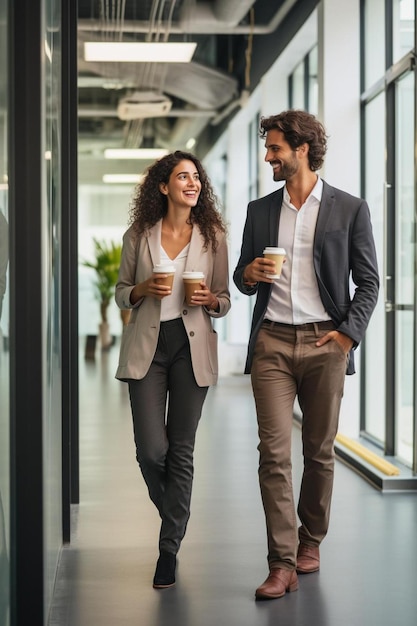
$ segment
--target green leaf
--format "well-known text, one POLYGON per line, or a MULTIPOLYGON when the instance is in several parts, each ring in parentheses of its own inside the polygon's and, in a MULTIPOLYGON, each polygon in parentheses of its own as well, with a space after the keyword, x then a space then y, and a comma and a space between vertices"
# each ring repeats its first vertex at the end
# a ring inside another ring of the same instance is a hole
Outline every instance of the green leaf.
POLYGON ((95 263, 87 260, 82 261, 82 265, 95 270, 96 274, 96 279, 95 283, 97 299, 100 301, 103 321, 106 321, 106 310, 114 294, 114 289, 117 281, 120 264, 122 246, 112 241, 108 243, 106 241, 93 238, 95 249, 95 263))

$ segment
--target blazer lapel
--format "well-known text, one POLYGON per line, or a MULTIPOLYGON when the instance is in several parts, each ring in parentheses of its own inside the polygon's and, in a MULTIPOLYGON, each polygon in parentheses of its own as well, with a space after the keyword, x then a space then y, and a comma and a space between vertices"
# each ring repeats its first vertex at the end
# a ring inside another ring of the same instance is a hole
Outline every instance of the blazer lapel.
POLYGON ((160 256, 161 234, 162 220, 160 220, 150 229, 147 235, 147 239, 149 248, 150 255, 152 260, 152 264, 155 265, 161 262, 160 256))
MULTIPOLYGON (((186 270, 199 270, 200 259, 204 242, 197 226, 194 225, 193 228, 191 237, 189 250, 186 263, 186 270)), ((160 257, 161 234, 162 224, 162 220, 159 220, 149 231, 146 236, 147 238, 149 251, 153 265, 157 264, 161 262, 160 257)))
POLYGON ((322 197, 319 209, 314 240, 314 261, 316 268, 316 272, 318 271, 327 223, 334 208, 335 197, 332 188, 323 180, 323 188, 322 197))
POLYGON ((193 227, 187 259, 185 269, 188 271, 203 271, 203 268, 201 266, 201 258, 204 242, 198 227, 194 223, 193 227))
POLYGON ((278 244, 279 219, 280 217, 281 209, 283 198, 283 186, 281 189, 277 190, 276 194, 272 198, 269 214, 269 246, 277 246, 278 244))
POLYGON ((313 249, 313 259, 314 267, 317 278, 321 298, 325 308, 336 324, 340 318, 340 314, 337 307, 332 298, 326 286, 322 280, 320 271, 322 250, 324 242, 324 238, 328 221, 334 208, 335 196, 332 188, 323 181, 323 192, 318 215, 315 235, 313 249))

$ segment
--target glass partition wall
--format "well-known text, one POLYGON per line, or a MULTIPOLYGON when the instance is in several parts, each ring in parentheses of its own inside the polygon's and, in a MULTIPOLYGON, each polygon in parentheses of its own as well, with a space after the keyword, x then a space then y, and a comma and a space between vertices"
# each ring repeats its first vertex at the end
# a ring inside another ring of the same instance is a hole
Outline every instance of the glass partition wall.
POLYGON ((6 626, 9 622, 10 590, 10 474, 9 469, 10 457, 9 453, 10 435, 9 415, 10 411, 9 392, 9 334, 8 329, 9 307, 8 278, 9 250, 8 161, 7 156, 8 134, 7 122, 8 118, 7 99, 8 88, 7 73, 7 29, 8 25, 7 4, 6 0, 0 0, 0 624, 6 626))
POLYGON ((62 88, 61 83, 62 36, 61 25, 61 0, 46 0, 44 4, 45 20, 44 56, 43 113, 43 149, 44 153, 43 186, 43 221, 42 228, 43 248, 42 269, 44 289, 44 356, 43 465, 44 469, 43 492, 44 526, 45 602, 48 607, 52 597, 55 573, 62 541, 62 453, 61 386, 62 368, 61 331, 61 250, 62 232, 61 223, 62 217, 61 196, 61 148, 62 144, 61 127, 62 88))
MULTIPOLYGON (((8 207, 10 247, 9 282, 10 301, 3 309, 0 328, 10 336, 0 355, 0 486, 4 512, 4 529, 0 528, 0 570, 1 594, 4 582, 11 591, 0 597, 0 607, 9 602, 10 624, 46 625, 53 594, 56 570, 65 535, 64 518, 69 518, 69 498, 68 455, 69 407, 76 404, 77 390, 70 396, 69 343, 74 323, 67 319, 73 301, 77 304, 69 278, 71 266, 76 274, 77 260, 75 252, 70 262, 70 243, 76 241, 70 227, 70 219, 77 209, 75 193, 69 193, 70 160, 70 145, 76 149, 76 123, 68 123, 69 117, 76 118, 76 19, 76 3, 60 0, 0 0, 0 8, 5 1, 9 9, 6 33, 0 32, 0 175, 3 176, 4 164, 2 157, 3 141, 7 150, 8 207), (3 394, 4 374, 10 370, 10 383, 3 394), (4 98, 8 105, 6 119, 3 123, 4 98), (69 76, 74 76, 72 92, 69 88, 69 76), (10 463, 3 448, 10 449, 10 463), (8 62, 4 59, 6 49, 9 53, 8 62), (7 89, 2 82, 7 75, 7 89), (6 490, 10 484, 10 499, 6 490), (7 70, 2 72, 3 61, 7 70)), ((6 192, 0 190, 1 212, 6 192)), ((3 29, 3 13, 0 12, 0 28, 3 29)))

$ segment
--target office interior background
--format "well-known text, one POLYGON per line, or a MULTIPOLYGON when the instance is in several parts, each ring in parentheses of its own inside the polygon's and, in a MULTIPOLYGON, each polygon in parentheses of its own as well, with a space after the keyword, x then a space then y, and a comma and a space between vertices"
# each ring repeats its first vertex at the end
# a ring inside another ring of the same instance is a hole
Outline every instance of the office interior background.
MULTIPOLYGON (((417 489, 416 194, 416 0, 365 0, 199 1, 92 2, 84 0, 0 0, 0 599, 0 624, 46 624, 53 595, 56 570, 62 545, 71 540, 71 505, 79 502, 78 395, 78 358, 83 358, 87 336, 96 336, 101 313, 94 295, 94 272, 82 263, 94 259, 94 239, 119 244, 127 225, 129 204, 136 180, 154 158, 105 158, 105 149, 187 149, 201 157, 221 202, 229 228, 231 271, 237 262, 248 201, 276 189, 258 134, 259 119, 287 108, 303 108, 317 115, 329 133, 328 152, 321 176, 331 184, 367 199, 370 207, 381 275, 380 299, 359 352, 357 375, 347 378, 339 432, 399 470, 388 477, 358 453, 339 443, 338 452, 382 491, 417 489), (198 42, 191 63, 134 63, 86 61, 84 43, 90 41, 198 42), (121 105, 128 98, 144 117, 122 118, 121 105)), ((232 287, 231 313, 219 323, 221 376, 242 375, 253 303, 232 287)), ((117 345, 122 329, 120 313, 112 302, 109 313, 110 331, 117 345)))

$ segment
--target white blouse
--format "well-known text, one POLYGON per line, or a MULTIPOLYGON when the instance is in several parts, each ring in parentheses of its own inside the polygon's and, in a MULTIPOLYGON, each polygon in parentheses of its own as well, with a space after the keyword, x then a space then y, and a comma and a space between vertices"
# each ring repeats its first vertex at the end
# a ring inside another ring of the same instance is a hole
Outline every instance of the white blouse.
POLYGON ((184 272, 190 244, 188 243, 175 259, 170 259, 161 245, 160 248, 160 262, 173 264, 175 267, 175 272, 172 291, 171 295, 163 298, 161 301, 161 321, 167 321, 181 317, 181 312, 183 308, 185 294, 182 279, 182 273, 184 272))

